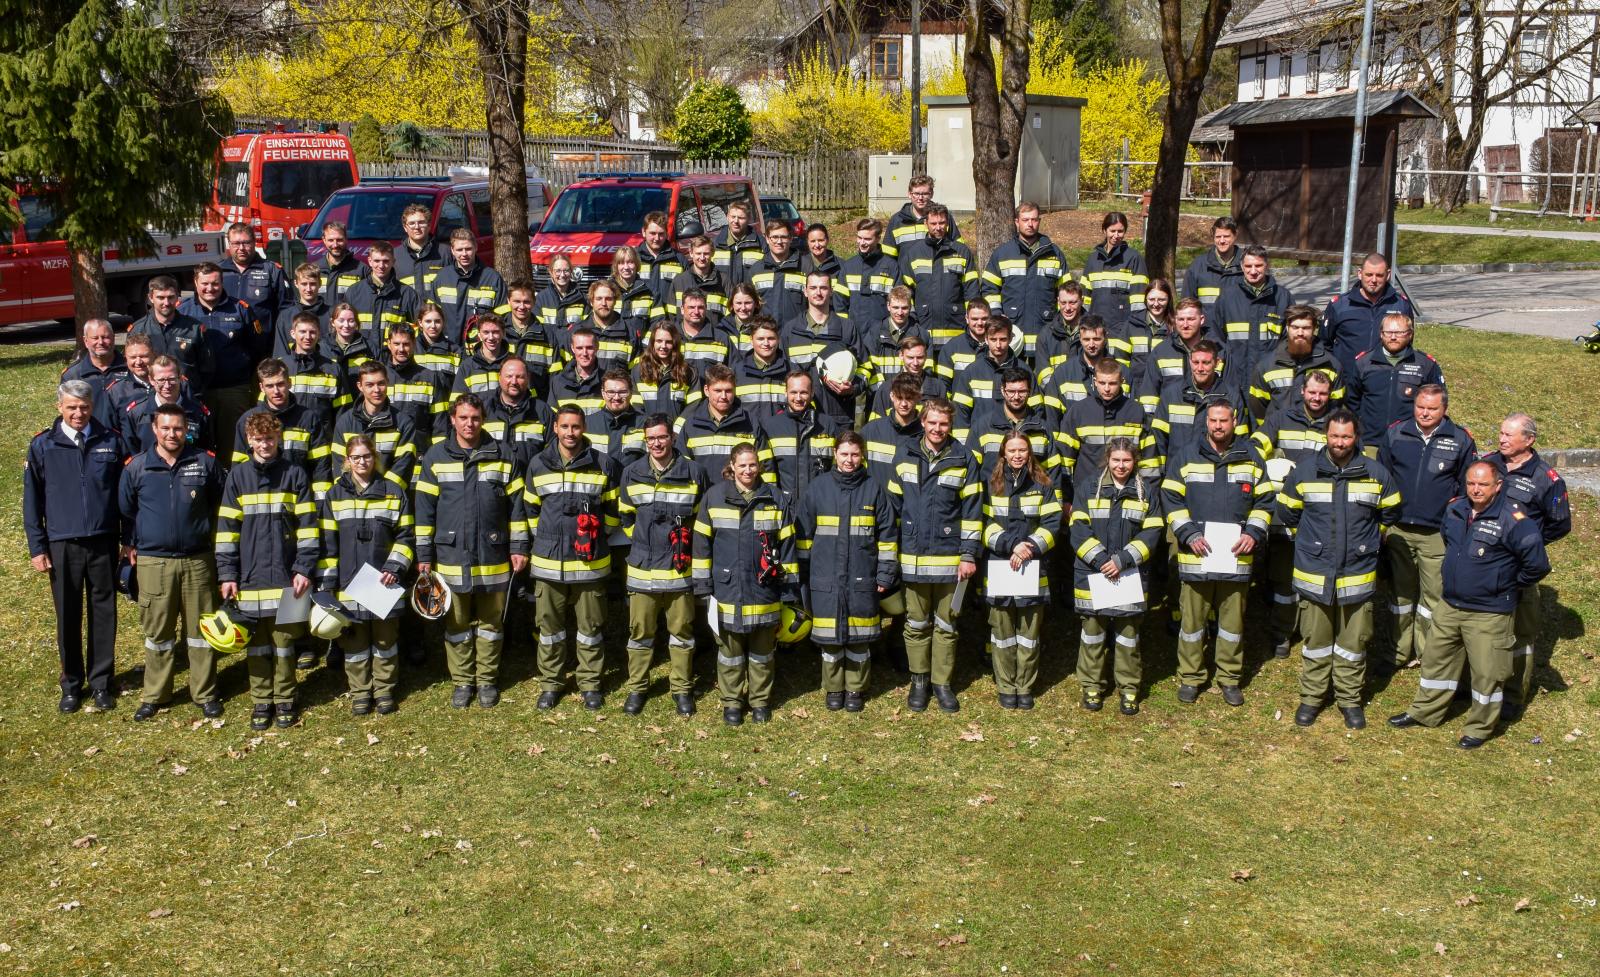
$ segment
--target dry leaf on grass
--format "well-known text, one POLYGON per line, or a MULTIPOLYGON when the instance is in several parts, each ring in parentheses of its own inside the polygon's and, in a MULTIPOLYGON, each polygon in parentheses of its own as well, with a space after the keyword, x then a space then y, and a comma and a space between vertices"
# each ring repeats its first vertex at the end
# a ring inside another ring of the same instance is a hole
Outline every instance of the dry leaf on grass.
POLYGON ((163 907, 151 910, 147 913, 147 917, 151 919, 158 919, 168 917, 174 913, 171 909, 163 907))
POLYGON ((100 747, 96 746, 91 746, 83 750, 83 756, 91 758, 98 754, 100 751, 100 747))
POLYGON ((1441 942, 1436 942, 1433 948, 1433 952, 1438 955, 1442 956, 1446 955, 1446 946, 1441 942))
POLYGON ((992 804, 996 799, 995 795, 984 792, 968 800, 968 806, 977 807, 988 804, 992 804))
POLYGON ((546 748, 542 744, 534 743, 528 747, 526 752, 528 756, 537 756, 546 752, 546 748))
POLYGON ((595 827, 591 826, 586 829, 586 832, 593 842, 600 842, 601 838, 599 831, 595 827))
POLYGON ((1514 904, 1514 912, 1523 912, 1530 911, 1532 907, 1531 898, 1523 897, 1514 904))
POLYGON ((71 900, 71 901, 60 904, 55 908, 62 911, 74 911, 81 908, 81 902, 77 900, 71 900))
POLYGON ((966 728, 959 736, 960 740, 966 742, 980 742, 984 741, 984 737, 977 723, 971 723, 966 728))
POLYGON ((366 733, 366 741, 368 745, 375 745, 380 742, 380 738, 376 734, 370 733, 366 733))
POLYGON ((71 846, 76 849, 86 849, 95 845, 98 840, 97 835, 90 833, 72 840, 71 846))
POLYGON ((177 776, 182 776, 187 774, 189 768, 181 764, 174 763, 171 768, 172 775, 177 776))
POLYGON ((1232 881, 1243 883, 1255 878, 1252 868, 1243 868, 1232 871, 1229 876, 1232 881))
POLYGON ((1476 894, 1470 893, 1455 900, 1456 905, 1463 908, 1480 903, 1482 900, 1476 894))
POLYGON ((968 941, 968 937, 964 934, 955 934, 945 938, 941 938, 936 945, 941 949, 953 946, 965 945, 968 941))

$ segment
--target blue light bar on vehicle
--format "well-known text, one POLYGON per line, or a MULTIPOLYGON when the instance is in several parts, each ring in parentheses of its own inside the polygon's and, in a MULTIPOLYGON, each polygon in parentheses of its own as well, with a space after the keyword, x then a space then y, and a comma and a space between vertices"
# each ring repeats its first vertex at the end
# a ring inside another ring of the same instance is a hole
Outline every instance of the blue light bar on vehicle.
POLYGON ((577 174, 578 179, 669 179, 680 178, 686 175, 684 171, 595 171, 591 172, 581 172, 577 174))

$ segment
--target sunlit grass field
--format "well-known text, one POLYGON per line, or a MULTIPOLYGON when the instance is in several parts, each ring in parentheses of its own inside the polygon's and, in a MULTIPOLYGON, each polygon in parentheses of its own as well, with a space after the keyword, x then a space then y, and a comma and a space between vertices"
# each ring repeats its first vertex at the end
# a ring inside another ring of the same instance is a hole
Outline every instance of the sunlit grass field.
MULTIPOLYGON (((722 727, 707 653, 697 657, 701 712, 688 722, 672 715, 662 663, 644 716, 624 717, 616 694, 594 715, 569 698, 551 715, 537 713, 527 626, 508 654, 505 703, 495 711, 452 711, 442 661, 403 677, 401 712, 388 718, 352 719, 340 676, 318 669, 304 688, 305 723, 287 732, 250 733, 242 660, 228 659, 221 679, 229 710, 222 724, 205 723, 184 695, 153 723, 134 725, 135 693, 109 714, 58 715, 51 606, 44 580, 28 567, 21 529, 20 461, 28 438, 49 420, 64 347, 0 347, 0 578, 9 593, 0 614, 0 972, 36 975, 139 974, 888 974, 1593 975, 1600 972, 1600 871, 1596 868, 1600 647, 1587 622, 1600 620, 1600 507, 1577 496, 1577 530, 1552 553, 1538 695, 1525 719, 1479 752, 1456 750, 1457 726, 1396 732, 1381 721, 1410 702, 1417 672, 1371 682, 1370 729, 1348 734, 1332 710, 1310 731, 1294 728, 1296 660, 1274 662, 1252 626, 1246 706, 1231 710, 1213 693, 1188 708, 1175 703, 1173 643, 1158 620, 1145 628, 1147 702, 1137 718, 1082 712, 1071 673, 1077 627, 1065 611, 1048 617, 1042 698, 1032 714, 1001 711, 983 668, 981 614, 964 618, 958 716, 906 712, 904 677, 880 660, 867 710, 860 718, 824 710, 814 652, 781 657, 777 717, 768 727, 722 727)), ((1455 416, 1488 438, 1504 410, 1523 407, 1539 417, 1551 446, 1600 446, 1592 399, 1600 362, 1566 344, 1518 338, 1515 359, 1492 334, 1425 327, 1418 342, 1446 363, 1455 416)), ((117 679, 130 694, 139 688, 136 618, 124 601, 117 679)), ((611 612, 609 692, 620 682, 622 613, 611 612)))

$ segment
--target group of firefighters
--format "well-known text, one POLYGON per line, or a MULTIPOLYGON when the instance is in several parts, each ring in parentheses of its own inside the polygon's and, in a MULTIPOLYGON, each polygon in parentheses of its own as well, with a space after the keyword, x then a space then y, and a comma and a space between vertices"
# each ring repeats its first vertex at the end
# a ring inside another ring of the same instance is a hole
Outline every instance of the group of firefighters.
POLYGON ((1014 235, 980 268, 924 176, 890 222, 858 221, 854 254, 839 260, 822 225, 810 225, 799 248, 783 221, 757 229, 737 204, 719 234, 669 245, 665 215, 644 215, 641 246, 618 249, 610 277, 581 285, 558 255, 543 289, 481 265, 470 232, 428 241, 426 210, 407 210, 401 245, 377 244, 358 262, 337 223, 324 229, 325 256, 285 273, 257 255, 248 225, 228 228, 228 259, 196 268, 191 299, 160 277, 120 351, 108 322, 87 323, 82 356, 63 372, 56 422, 29 445, 24 513, 33 566, 51 577, 62 661, 60 710, 112 709, 116 589, 138 601, 146 653, 139 721, 170 704, 177 647, 187 651, 189 695, 207 717, 218 717, 217 654, 244 652, 256 729, 298 723, 297 676, 336 644, 356 715, 396 711, 399 660, 425 661, 424 620, 440 620, 456 708, 497 705, 504 639, 530 601, 541 709, 558 705, 570 666, 584 707, 602 708, 607 604, 627 602, 625 713, 642 712, 658 637, 665 641, 675 711, 694 714, 693 653, 712 643, 724 721, 769 720, 777 651, 809 642, 819 653, 827 708, 862 711, 874 654, 903 644, 910 710, 956 711, 957 618, 986 603, 989 662, 1001 707, 1032 709, 1048 607, 1075 610, 1080 706, 1136 714, 1145 689, 1139 637, 1146 610, 1165 605, 1178 644, 1177 699, 1190 704, 1213 682, 1229 706, 1243 705, 1245 602, 1258 580, 1274 657, 1301 641, 1301 726, 1335 703, 1349 728, 1364 727, 1363 688, 1379 593, 1387 594, 1394 642, 1374 664, 1388 671, 1421 663, 1417 699, 1391 725, 1438 725, 1460 688, 1470 702, 1460 746, 1475 748, 1519 715, 1529 696, 1547 547, 1571 529, 1565 484, 1535 451, 1535 421, 1511 414, 1488 455, 1451 419, 1440 365, 1413 345, 1413 311, 1379 254, 1366 257, 1358 283, 1319 311, 1293 301, 1260 248, 1240 246, 1228 217, 1177 288, 1148 274, 1117 213, 1081 270, 1041 231, 1037 206, 1017 206, 1014 235))

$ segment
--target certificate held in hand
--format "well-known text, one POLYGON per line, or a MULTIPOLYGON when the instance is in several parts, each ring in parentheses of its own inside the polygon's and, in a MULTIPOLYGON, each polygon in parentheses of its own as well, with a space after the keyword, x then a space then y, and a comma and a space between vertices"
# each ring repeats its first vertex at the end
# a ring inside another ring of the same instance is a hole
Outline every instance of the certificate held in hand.
POLYGON ((988 561, 986 583, 988 595, 992 597, 1037 597, 1040 593, 1040 560, 1031 558, 1018 570, 1013 570, 1008 559, 992 559, 988 561))
POLYGON ((1136 571, 1123 572, 1115 581, 1109 579, 1103 574, 1098 572, 1089 574, 1088 581, 1093 609, 1097 611, 1136 606, 1144 602, 1145 598, 1141 575, 1136 571))
POLYGON ((1213 574, 1235 575, 1241 572, 1239 562, 1232 549, 1242 535, 1242 527, 1237 523, 1205 522, 1204 536, 1210 548, 1210 553, 1201 558, 1200 570, 1204 573, 1213 574))

